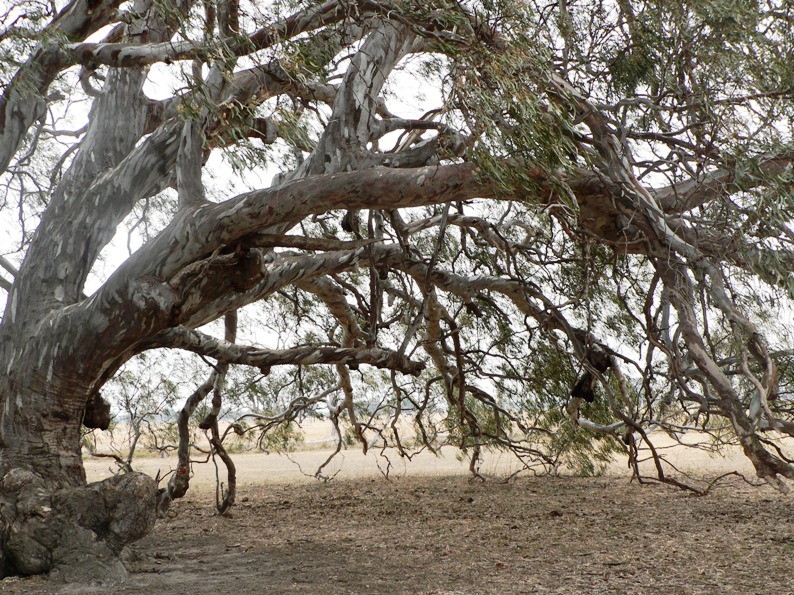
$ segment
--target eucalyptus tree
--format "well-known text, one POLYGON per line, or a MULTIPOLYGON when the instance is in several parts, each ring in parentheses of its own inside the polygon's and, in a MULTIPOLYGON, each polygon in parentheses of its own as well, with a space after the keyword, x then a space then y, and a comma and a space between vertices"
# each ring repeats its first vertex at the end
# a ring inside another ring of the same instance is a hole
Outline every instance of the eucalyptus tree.
POLYGON ((119 551, 152 528, 156 515, 189 489, 188 423, 207 398, 202 424, 229 470, 229 485, 220 510, 234 503, 234 468, 219 431, 228 369, 251 369, 250 386, 283 402, 283 411, 231 426, 265 431, 312 409, 325 411, 337 426, 344 416, 363 447, 436 448, 443 439, 467 451, 474 474, 482 448, 510 448, 530 469, 588 462, 622 444, 632 461, 650 449, 659 480, 676 482, 653 447, 651 431, 698 432, 740 444, 759 476, 783 490, 794 469, 777 438, 794 433, 789 379, 792 240, 789 211, 793 186, 794 8, 788 0, 683 2, 639 1, 274 0, 270 2, 165 0, 18 0, 3 13, 0 137, 4 225, 13 237, 3 245, 1 287, 7 299, 0 329, 0 567, 2 574, 57 572, 62 578, 123 577, 119 551), (179 414, 179 466, 164 486, 136 472, 86 486, 80 448, 81 426, 106 427, 110 413, 101 389, 132 357, 153 349, 189 351, 206 363, 207 378, 197 380, 179 414), (131 228, 143 244, 105 275, 115 233, 131 228), (238 319, 244 316, 271 330, 256 336, 238 340, 238 319), (231 165, 221 184, 210 185, 218 153, 231 165), (409 418, 416 438, 408 442, 399 419, 409 418))

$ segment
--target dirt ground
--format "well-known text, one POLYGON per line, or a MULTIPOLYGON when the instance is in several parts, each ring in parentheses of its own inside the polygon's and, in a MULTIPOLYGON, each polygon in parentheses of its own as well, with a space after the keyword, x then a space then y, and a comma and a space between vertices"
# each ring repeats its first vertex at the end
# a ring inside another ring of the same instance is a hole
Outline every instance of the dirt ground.
POLYGON ((173 505, 166 519, 159 521, 153 533, 133 546, 129 555, 130 579, 120 587, 104 585, 59 587, 40 577, 0 580, 0 593, 304 593, 308 594, 387 593, 465 594, 486 593, 594 593, 681 594, 702 593, 781 594, 794 592, 794 500, 765 487, 752 489, 737 478, 726 479, 706 498, 659 485, 640 486, 620 475, 598 478, 529 478, 481 483, 458 474, 450 477, 410 476, 388 480, 373 475, 329 481, 245 482, 239 487, 238 504, 226 517, 213 514, 214 493, 204 485, 173 505))

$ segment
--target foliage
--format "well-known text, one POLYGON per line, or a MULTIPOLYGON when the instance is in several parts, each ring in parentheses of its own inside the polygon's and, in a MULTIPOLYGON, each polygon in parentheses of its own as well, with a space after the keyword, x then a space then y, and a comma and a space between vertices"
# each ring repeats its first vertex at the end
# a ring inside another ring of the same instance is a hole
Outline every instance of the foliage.
MULTIPOLYGON (((454 445, 471 457, 473 473, 484 449, 510 450, 532 471, 597 474, 614 454, 652 447, 653 432, 712 434, 716 443, 739 442, 763 478, 794 478, 785 450, 769 449, 764 435, 793 433, 789 321, 794 289, 791 217, 794 108, 792 9, 789 2, 666 2, 629 0, 549 3, 492 1, 181 2, 168 0, 104 17, 117 28, 91 36, 99 17, 73 32, 45 4, 23 1, 6 13, 0 41, 3 94, 3 227, 14 239, 3 252, 3 364, 34 339, 43 341, 38 319, 91 330, 97 344, 79 343, 86 394, 103 390, 132 431, 128 462, 142 433, 156 449, 178 449, 184 463, 198 423, 219 457, 246 444, 229 442, 244 433, 265 449, 289 450, 299 446, 302 419, 326 418, 341 441, 411 452, 454 445), (72 237, 86 238, 81 253, 61 248, 72 237), (18 112, 25 129, 15 137, 9 118, 18 112), (167 353, 178 348, 194 353, 178 359, 167 353), (47 109, 24 112, 36 100, 47 109)), ((660 458, 656 479, 668 481, 660 458)))

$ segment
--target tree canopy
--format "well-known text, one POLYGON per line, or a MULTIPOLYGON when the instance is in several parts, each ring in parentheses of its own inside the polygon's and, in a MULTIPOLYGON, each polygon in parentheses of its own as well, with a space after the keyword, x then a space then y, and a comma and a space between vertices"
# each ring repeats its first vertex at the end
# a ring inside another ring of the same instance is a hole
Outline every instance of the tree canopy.
MULTIPOLYGON (((190 351, 207 378, 192 378, 178 412, 180 468, 155 495, 160 511, 188 488, 190 418, 199 410, 214 449, 227 462, 231 485, 221 509, 234 503, 233 468, 218 421, 235 398, 250 414, 230 427, 239 432, 273 432, 309 412, 345 422, 362 448, 397 448, 405 454, 451 442, 466 451, 475 475, 483 448, 511 449, 530 469, 550 471, 566 466, 590 473, 617 451, 655 459, 657 480, 679 483, 653 446, 654 433, 702 435, 712 447, 738 442, 761 478, 784 490, 794 471, 783 437, 794 434, 792 351, 794 148, 794 6, 786 0, 665 2, 656 0, 465 1, 163 0, 21 0, 5 8, 0 29, 0 154, 2 223, 11 240, 2 244, 0 287, 7 300, 0 328, 0 474, 6 493, 21 501, 42 478, 59 489, 81 489, 80 426, 107 427, 108 382, 130 372, 130 362, 154 349, 190 351)), ((2 518, 8 569, 41 573, 69 559, 63 553, 34 557, 34 545, 9 536, 32 517, 19 506, 2 518)), ((141 511, 141 528, 113 538, 121 544, 144 532, 149 518, 141 511)))

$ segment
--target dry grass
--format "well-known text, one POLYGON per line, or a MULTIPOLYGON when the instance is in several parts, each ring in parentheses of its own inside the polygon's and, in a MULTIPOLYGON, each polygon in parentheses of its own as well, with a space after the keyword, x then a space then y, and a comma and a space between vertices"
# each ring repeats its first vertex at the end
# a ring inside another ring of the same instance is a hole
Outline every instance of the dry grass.
MULTIPOLYGON (((723 480, 709 496, 697 497, 670 487, 632 483, 624 463, 616 461, 604 478, 521 477, 509 482, 494 479, 484 483, 467 478, 467 465, 447 450, 441 458, 423 454, 408 465, 395 464, 388 480, 383 479, 377 457, 349 449, 333 468, 342 470, 334 481, 322 483, 302 475, 295 463, 276 455, 236 455, 239 482, 238 503, 226 517, 213 514, 214 472, 211 465, 197 466, 189 496, 176 503, 151 534, 131 548, 129 582, 112 590, 119 593, 424 593, 428 594, 531 593, 624 593, 628 594, 753 593, 792 593, 791 573, 794 568, 794 530, 791 498, 765 487, 752 488, 734 476, 723 480)), ((734 452, 726 459, 713 459, 701 452, 675 448, 666 454, 678 467, 708 477, 736 468, 749 473, 749 465, 734 452)), ((58 587, 36 577, 0 581, 0 593, 106 593, 109 586, 58 587)), ((490 455, 482 469, 494 477, 504 477, 516 467, 511 457, 490 455)), ((306 471, 313 471, 328 451, 303 451, 293 456, 306 471)), ((141 468, 150 472, 174 466, 174 459, 141 459, 141 468)), ((89 480, 107 474, 108 461, 88 461, 89 480)))
MULTIPOLYGON (((732 478, 705 498, 658 485, 642 487, 623 478, 526 478, 511 482, 476 482, 463 477, 418 477, 389 481, 371 478, 320 483, 259 484, 241 489, 241 501, 228 516, 213 515, 211 495, 198 492, 177 503, 152 534, 137 544, 130 563, 132 574, 126 585, 112 589, 118 593, 340 593, 423 593, 427 594, 532 593, 624 593, 628 594, 757 593, 790 593, 794 538, 790 499, 766 488, 754 489, 732 478)), ((41 578, 0 582, 1 592, 108 593, 107 586, 55 588, 41 578)))

